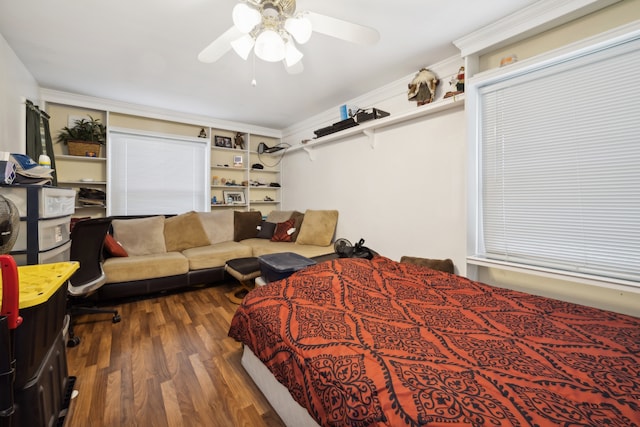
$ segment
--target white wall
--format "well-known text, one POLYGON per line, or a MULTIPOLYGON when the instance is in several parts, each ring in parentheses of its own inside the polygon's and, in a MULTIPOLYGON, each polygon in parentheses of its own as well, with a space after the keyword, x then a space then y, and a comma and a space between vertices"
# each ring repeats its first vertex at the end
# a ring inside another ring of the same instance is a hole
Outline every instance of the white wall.
POLYGON ((26 122, 24 100, 28 99, 37 105, 39 101, 39 89, 36 81, 12 50, 0 33, 0 151, 5 151, 22 153, 26 151, 25 141, 26 135, 25 130, 26 122))
MULTIPOLYGON (((286 154, 283 160, 283 209, 339 209, 337 237, 345 237, 353 243, 362 237, 366 240, 366 245, 387 257, 397 260, 403 255, 431 258, 452 258, 459 274, 465 274, 466 240, 466 141, 463 106, 416 119, 377 131, 373 149, 368 137, 363 135, 314 147, 314 161, 302 150, 286 154)), ((344 102, 362 107, 374 106, 394 114, 417 108, 415 103, 407 101, 407 84, 413 79, 413 74, 359 99, 344 102)), ((306 128, 288 129, 283 140, 292 145, 299 144, 300 139, 309 138, 313 130, 339 120, 337 107, 305 122, 306 128)), ((441 78, 439 96, 450 89, 448 81, 462 63, 461 58, 452 58, 429 67, 441 78)))
POLYGON ((432 258, 452 258, 459 273, 465 274, 466 241, 465 220, 465 187, 466 143, 463 123, 464 111, 461 107, 380 131, 373 149, 367 137, 361 136, 318 147, 315 151, 315 160, 311 160, 305 151, 298 151, 285 156, 283 179, 284 208, 301 210, 310 209, 339 209, 337 236, 347 238, 354 244, 360 237, 365 238, 367 246, 390 258, 398 260, 404 255, 432 258))

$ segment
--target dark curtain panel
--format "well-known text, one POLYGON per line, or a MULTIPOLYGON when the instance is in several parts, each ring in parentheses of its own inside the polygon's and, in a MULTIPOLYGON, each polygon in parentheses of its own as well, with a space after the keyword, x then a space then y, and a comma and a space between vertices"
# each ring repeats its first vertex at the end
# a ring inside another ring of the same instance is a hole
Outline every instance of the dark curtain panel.
POLYGON ((26 100, 26 154, 37 162, 41 154, 45 154, 49 156, 51 161, 51 168, 54 169, 52 185, 57 187, 57 177, 55 171, 55 159, 49 125, 49 115, 41 110, 30 101, 26 100))
POLYGON ((40 128, 40 110, 36 107, 30 101, 26 101, 26 154, 37 162, 39 157, 43 152, 40 128))
POLYGON ((42 113, 42 129, 44 134, 46 153, 50 158, 50 162, 51 168, 55 171, 51 174, 53 178, 52 183, 53 186, 57 186, 57 177, 55 157, 53 149, 53 144, 50 132, 49 121, 49 115, 43 112, 42 113))

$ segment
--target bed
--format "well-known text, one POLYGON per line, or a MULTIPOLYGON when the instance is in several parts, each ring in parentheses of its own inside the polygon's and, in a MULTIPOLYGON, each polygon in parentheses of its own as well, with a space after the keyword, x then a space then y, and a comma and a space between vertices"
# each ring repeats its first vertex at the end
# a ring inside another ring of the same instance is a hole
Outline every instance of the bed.
MULTIPOLYGON (((640 426, 640 322, 639 318, 490 286, 454 275, 377 256, 373 260, 341 259, 324 262, 297 272, 288 278, 259 287, 248 294, 232 319, 229 335, 244 344, 247 358, 261 361, 252 374, 255 381, 262 383, 272 375, 317 424, 325 426, 444 426, 465 425, 488 426, 640 426)), ((268 398, 271 391, 260 386, 268 398)))

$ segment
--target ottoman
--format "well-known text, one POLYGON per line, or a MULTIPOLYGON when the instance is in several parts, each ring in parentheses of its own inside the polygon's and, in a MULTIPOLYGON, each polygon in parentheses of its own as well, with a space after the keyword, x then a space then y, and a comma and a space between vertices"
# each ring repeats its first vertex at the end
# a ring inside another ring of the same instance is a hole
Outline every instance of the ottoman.
POLYGON ((238 258, 227 261, 225 265, 225 271, 235 278, 240 282, 240 286, 234 289, 226 294, 230 301, 236 304, 240 304, 245 296, 253 287, 252 280, 260 276, 262 271, 257 257, 247 257, 245 258, 238 258))

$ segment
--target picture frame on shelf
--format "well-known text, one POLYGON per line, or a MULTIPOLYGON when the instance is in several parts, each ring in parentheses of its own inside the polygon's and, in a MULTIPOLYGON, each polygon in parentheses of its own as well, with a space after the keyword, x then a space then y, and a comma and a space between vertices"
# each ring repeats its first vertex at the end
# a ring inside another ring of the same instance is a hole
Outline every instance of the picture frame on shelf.
POLYGON ((231 148, 233 147, 231 138, 229 137, 221 136, 218 135, 214 136, 214 144, 216 147, 227 148, 231 148))
POLYGON ((243 191, 232 191, 224 190, 223 195, 225 203, 230 204, 242 205, 246 203, 245 195, 243 191))

